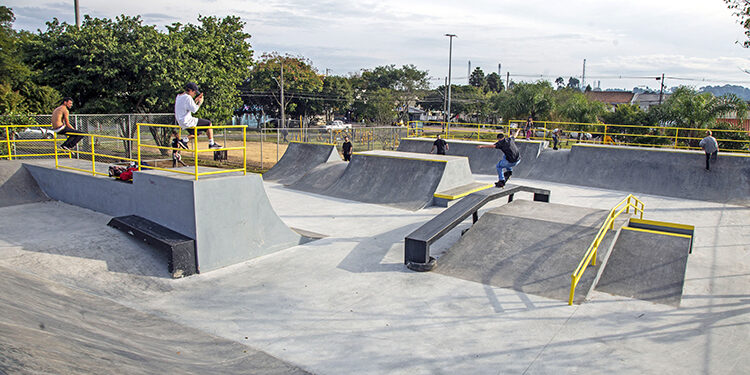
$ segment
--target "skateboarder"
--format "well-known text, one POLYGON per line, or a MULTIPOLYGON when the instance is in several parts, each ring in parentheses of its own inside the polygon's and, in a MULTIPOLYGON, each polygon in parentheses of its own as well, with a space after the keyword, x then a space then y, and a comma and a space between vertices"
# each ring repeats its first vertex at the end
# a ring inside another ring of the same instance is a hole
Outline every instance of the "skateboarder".
MULTIPOLYGON (((175 118, 179 126, 187 131, 188 137, 183 138, 183 141, 187 143, 196 136, 196 131, 195 126, 211 126, 212 124, 209 120, 196 118, 191 115, 198 111, 204 100, 204 94, 200 93, 197 84, 189 81, 185 86, 184 92, 178 95, 175 100, 175 118)), ((213 129, 198 129, 197 134, 206 133, 209 140, 209 149, 215 149, 222 148, 222 146, 214 142, 213 129)))
POLYGON ((432 148, 430 152, 432 154, 437 148, 437 154, 441 155, 445 155, 447 150, 449 150, 449 146, 446 142, 445 140, 441 139, 441 135, 439 134, 438 134, 432 148))
POLYGON ((495 184, 495 186, 500 188, 504 187, 506 182, 512 176, 512 168, 520 162, 520 153, 516 144, 515 143, 515 139, 518 135, 521 129, 517 129, 514 135, 510 137, 505 137, 504 133, 499 133, 497 136, 498 141, 492 145, 478 145, 477 148, 495 148, 499 149, 503 152, 503 156, 496 166, 499 180, 495 184), (502 172, 504 168, 507 172, 502 172))
POLYGON ((699 146, 703 149, 706 155, 706 164, 705 169, 710 171, 710 160, 712 159, 716 161, 718 153, 718 144, 716 139, 712 135, 711 130, 706 130, 706 137, 699 142, 699 146))

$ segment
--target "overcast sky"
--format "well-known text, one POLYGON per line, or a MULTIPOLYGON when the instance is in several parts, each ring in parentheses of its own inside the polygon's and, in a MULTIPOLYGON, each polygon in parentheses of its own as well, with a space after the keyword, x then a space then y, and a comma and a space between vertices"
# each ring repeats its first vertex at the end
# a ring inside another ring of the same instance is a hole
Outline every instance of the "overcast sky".
MULTIPOLYGON (((161 26, 175 22, 196 23, 198 15, 239 16, 246 24, 246 32, 252 35, 250 42, 257 55, 273 51, 308 57, 319 71, 341 75, 386 64, 413 64, 431 74, 433 86, 442 83, 448 72, 449 33, 458 35, 453 44, 453 83, 466 83, 468 66, 481 67, 486 74, 498 70, 498 63, 502 63, 502 76, 510 71, 512 80, 532 81, 542 77, 552 81, 558 76, 581 76, 583 63, 586 58, 586 84, 601 81, 602 88, 658 87, 659 83, 652 78, 666 73, 668 86, 687 84, 697 87, 727 83, 750 86, 750 76, 741 69, 750 69, 750 50, 742 48, 735 42, 744 40, 743 30, 722 0, 566 0, 554 1, 524 0, 405 1, 387 0, 266 0, 262 1, 218 0, 132 0, 125 2, 106 0, 80 0, 81 13, 93 16, 113 18, 120 14, 141 15, 145 23, 161 26)), ((54 17, 74 24, 74 1, 36 0, 6 0, 16 15, 15 29, 36 30, 46 28, 44 23, 54 17)))

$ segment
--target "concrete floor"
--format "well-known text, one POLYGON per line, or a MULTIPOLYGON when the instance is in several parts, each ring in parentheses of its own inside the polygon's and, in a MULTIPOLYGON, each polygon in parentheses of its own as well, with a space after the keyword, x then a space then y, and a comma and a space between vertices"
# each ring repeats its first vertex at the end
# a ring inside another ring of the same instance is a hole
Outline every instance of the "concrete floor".
MULTIPOLYGON (((750 222, 750 209, 745 207, 643 195, 647 218, 696 225, 694 252, 689 256, 682 305, 678 308, 595 292, 586 303, 574 306, 558 301, 433 273, 414 273, 403 266, 403 237, 443 209, 434 207, 414 212, 311 195, 266 182, 266 190, 275 209, 288 226, 328 235, 323 239, 212 272, 177 280, 170 279, 162 258, 144 246, 120 236, 105 224, 110 217, 55 201, 0 208, 0 265, 123 304, 130 308, 251 347, 316 374, 504 374, 508 373, 551 374, 591 372, 595 373, 742 374, 750 372, 750 222)), ((516 179, 512 182, 551 189, 551 202, 608 210, 627 193, 516 179)), ((434 256, 457 241, 461 229, 468 227, 470 219, 432 246, 434 256)), ((478 181, 492 182, 492 176, 475 176, 478 181)), ((496 207, 505 201, 500 199, 488 207, 496 207)), ((515 199, 532 199, 521 193, 515 199)))

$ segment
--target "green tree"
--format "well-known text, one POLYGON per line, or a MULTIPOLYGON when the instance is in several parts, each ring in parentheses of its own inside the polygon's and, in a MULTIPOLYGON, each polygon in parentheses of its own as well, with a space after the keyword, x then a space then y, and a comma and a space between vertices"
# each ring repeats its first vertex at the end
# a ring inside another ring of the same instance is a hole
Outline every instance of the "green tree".
POLYGON ((504 90, 504 86, 503 81, 499 74, 493 72, 486 77, 488 91, 491 92, 498 93, 504 90))
MULTIPOLYGON (((405 121, 408 120, 408 106, 416 102, 422 92, 428 88, 428 72, 419 70, 413 65, 404 65, 400 68, 396 68, 395 65, 378 66, 372 70, 363 70, 361 75, 353 77, 353 86, 355 89, 355 95, 362 97, 366 97, 370 95, 378 89, 387 89, 391 90, 391 95, 395 100, 395 108, 399 109, 401 119, 405 121)), ((382 98, 383 91, 380 91, 377 97, 382 98)))
POLYGON ((61 97, 55 90, 47 86, 39 86, 33 82, 34 72, 23 61, 24 52, 22 48, 28 37, 28 33, 14 31, 12 27, 15 17, 11 9, 0 5, 0 114, 39 113, 50 113, 61 97))
POLYGON ((484 88, 487 84, 487 80, 484 73, 481 68, 477 67, 476 67, 469 77, 469 85, 479 88, 484 88))
POLYGON ((319 93, 323 87, 323 79, 317 72, 310 61, 301 56, 281 55, 277 53, 268 53, 263 55, 251 70, 248 78, 242 86, 244 92, 260 94, 264 95, 265 99, 257 97, 250 99, 254 105, 260 105, 265 113, 280 117, 281 97, 281 71, 283 66, 284 101, 285 115, 289 118, 307 115, 312 108, 311 97, 319 93))
POLYGON ((561 77, 557 77, 554 82, 557 86, 558 91, 559 90, 565 87, 564 79, 561 77))
POLYGON ((347 109, 352 105, 354 93, 350 80, 345 77, 337 76, 326 76, 323 80, 323 86, 321 91, 322 101, 321 105, 327 121, 332 121, 335 113, 339 113, 347 109))
POLYGON ((574 89, 579 89, 580 85, 580 81, 576 78, 572 77, 569 77, 568 81, 567 88, 574 89))
POLYGON ((553 89, 548 81, 539 81, 535 83, 516 83, 511 89, 504 91, 492 98, 494 108, 505 120, 522 119, 533 115, 535 119, 544 119, 549 117, 554 105, 553 95, 553 89))
MULTIPOLYGON (((590 100, 581 92, 571 91, 557 92, 557 100, 555 104, 555 111, 562 119, 578 123, 595 123, 599 122, 599 116, 606 111, 604 103, 596 101, 590 100)), ((592 130, 590 129, 578 129, 581 130, 592 130)))

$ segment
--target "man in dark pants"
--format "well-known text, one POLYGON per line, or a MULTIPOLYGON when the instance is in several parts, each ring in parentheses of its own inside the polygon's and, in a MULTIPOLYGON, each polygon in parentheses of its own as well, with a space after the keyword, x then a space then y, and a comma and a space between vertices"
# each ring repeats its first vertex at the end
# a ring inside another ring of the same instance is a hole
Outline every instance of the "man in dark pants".
POLYGON ((439 134, 438 134, 431 150, 430 153, 433 153, 437 148, 437 154, 441 155, 445 155, 447 150, 449 150, 449 146, 446 142, 445 140, 441 139, 441 135, 439 134))
POLYGON ((500 188, 504 187, 507 179, 509 179, 512 174, 512 168, 520 162, 520 153, 514 139, 518 136, 520 129, 517 129, 515 133, 512 137, 505 137, 503 133, 499 133, 497 136, 498 141, 492 145, 478 145, 477 148, 495 148, 499 149, 503 152, 503 156, 496 166, 499 180, 495 184, 495 186, 500 188), (503 169, 508 170, 503 173, 503 169))
POLYGON ((345 136, 344 139, 344 143, 342 144, 342 148, 343 156, 345 161, 349 161, 351 160, 352 150, 352 144, 349 140, 349 136, 345 136))
MULTIPOLYGON (((68 133, 82 133, 74 128, 69 121, 69 110, 73 104, 72 98, 67 97, 62 100, 61 105, 56 108, 53 112, 51 121, 52 131, 60 135, 65 135, 68 133)), ((65 142, 59 147, 67 151, 70 151, 76 147, 77 143, 84 138, 84 136, 78 135, 69 135, 65 142)))
POLYGON ((703 149, 706 155, 706 164, 705 169, 710 171, 710 160, 712 159, 716 161, 718 153, 718 143, 716 139, 712 135, 711 130, 706 130, 706 137, 699 142, 699 146, 703 149))

